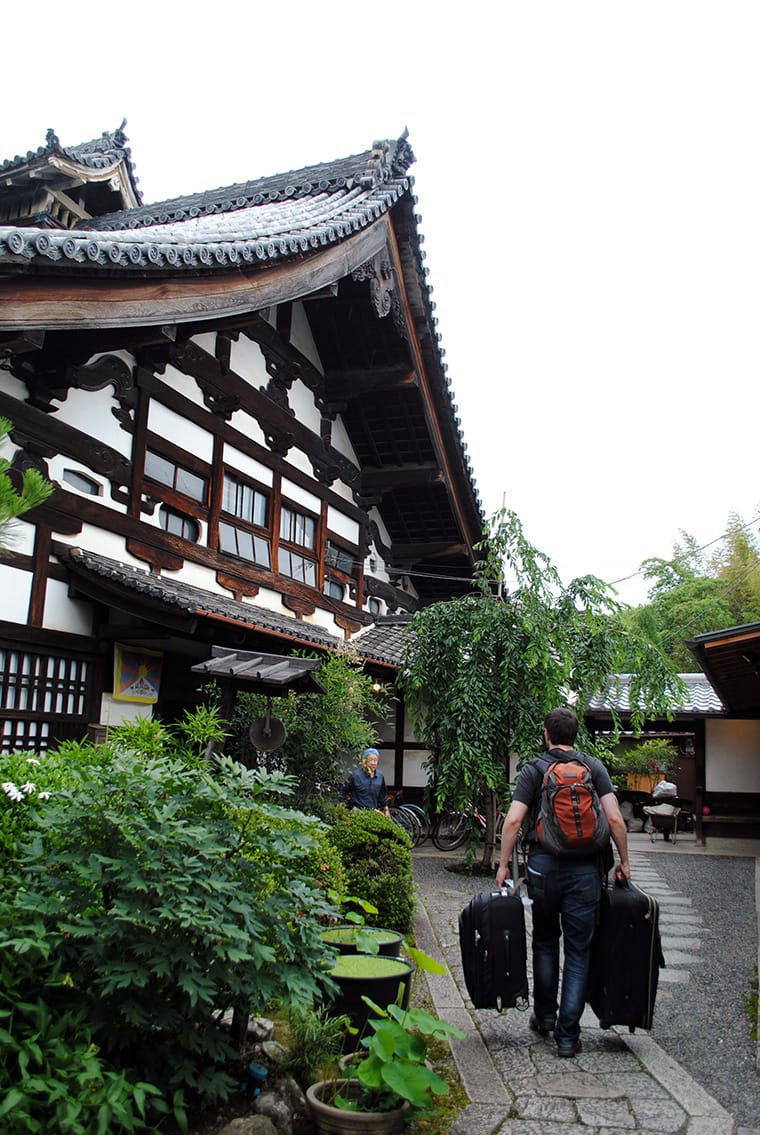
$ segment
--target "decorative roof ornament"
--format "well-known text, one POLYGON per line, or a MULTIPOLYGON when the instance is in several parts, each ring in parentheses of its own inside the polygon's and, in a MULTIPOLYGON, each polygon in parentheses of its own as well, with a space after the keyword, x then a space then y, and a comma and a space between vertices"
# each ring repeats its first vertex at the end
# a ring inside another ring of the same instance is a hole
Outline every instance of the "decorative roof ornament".
POLYGON ((411 146, 408 141, 408 128, 405 127, 404 132, 397 141, 391 162, 391 168, 394 176, 401 177, 405 176, 410 166, 415 163, 416 159, 411 146))
POLYGON ((364 189, 370 189, 392 179, 405 177, 408 168, 416 160, 408 140, 408 129, 405 129, 400 138, 394 142, 390 140, 374 141, 364 173, 357 178, 358 184, 364 189))

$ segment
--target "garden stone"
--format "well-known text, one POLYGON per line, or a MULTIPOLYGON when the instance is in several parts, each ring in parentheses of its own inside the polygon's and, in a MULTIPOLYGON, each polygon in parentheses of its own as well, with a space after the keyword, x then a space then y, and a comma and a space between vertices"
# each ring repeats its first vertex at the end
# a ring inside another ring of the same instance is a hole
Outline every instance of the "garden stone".
POLYGON ((248 1024, 248 1037, 259 1043, 264 1042, 268 1042, 273 1039, 275 1031, 275 1026, 273 1021, 269 1019, 260 1017, 256 1017, 248 1024))
POLYGON ((292 1077, 287 1076, 278 1084, 278 1092, 282 1097, 292 1117, 294 1132, 300 1132, 308 1127, 310 1120, 310 1113, 305 1094, 297 1083, 292 1077))
POLYGON ((276 1066, 281 1067, 286 1063, 290 1056, 290 1054, 284 1046, 275 1040, 264 1041, 261 1047, 263 1052, 276 1066))
POLYGON ((233 1119, 219 1131, 217 1135, 278 1135, 277 1129, 268 1117, 261 1115, 251 1115, 233 1119))
POLYGON ((294 1127, 292 1114, 287 1102, 283 1098, 271 1091, 268 1091, 259 1096, 254 1105, 257 1115, 269 1118, 275 1126, 277 1135, 294 1135, 294 1127))

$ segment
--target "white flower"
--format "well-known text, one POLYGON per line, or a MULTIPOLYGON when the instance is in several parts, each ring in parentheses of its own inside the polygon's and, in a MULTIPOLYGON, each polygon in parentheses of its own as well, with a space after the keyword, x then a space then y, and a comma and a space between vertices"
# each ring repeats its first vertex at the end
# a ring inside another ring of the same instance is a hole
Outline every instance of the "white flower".
POLYGON ((24 799, 24 795, 13 782, 3 782, 1 786, 3 790, 10 799, 14 801, 20 801, 24 799))
POLYGON ((29 781, 21 786, 21 790, 23 793, 30 794, 34 793, 36 790, 36 785, 29 781))
POLYGON ((46 800, 50 798, 50 792, 46 791, 40 791, 37 797, 41 800, 46 800))
POLYGON ((26 763, 36 766, 40 766, 41 762, 37 759, 32 757, 26 758, 26 763))

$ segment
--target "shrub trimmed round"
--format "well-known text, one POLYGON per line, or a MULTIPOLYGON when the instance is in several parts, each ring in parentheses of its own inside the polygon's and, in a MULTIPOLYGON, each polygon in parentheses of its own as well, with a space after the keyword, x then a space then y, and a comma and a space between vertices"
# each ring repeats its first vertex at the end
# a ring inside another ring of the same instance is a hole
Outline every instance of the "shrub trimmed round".
POLYGON ((366 924, 395 930, 402 934, 408 934, 412 928, 415 905, 410 839, 401 828, 381 813, 370 810, 349 810, 341 808, 329 834, 330 841, 340 852, 344 868, 346 891, 375 905, 379 911, 376 915, 366 914, 366 924))

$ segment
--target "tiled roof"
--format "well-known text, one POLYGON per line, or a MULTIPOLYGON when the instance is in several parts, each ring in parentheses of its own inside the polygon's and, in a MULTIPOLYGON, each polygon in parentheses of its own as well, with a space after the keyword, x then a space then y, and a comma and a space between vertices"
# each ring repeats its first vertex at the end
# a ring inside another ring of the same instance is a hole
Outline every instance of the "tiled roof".
POLYGON ((53 129, 47 131, 45 144, 34 151, 28 151, 26 155, 18 155, 0 162, 0 174, 9 173, 35 163, 40 159, 57 155, 69 160, 75 164, 98 170, 114 169, 122 162, 126 162, 136 195, 142 199, 136 187, 139 179, 134 175, 134 168, 124 129, 125 121, 115 131, 103 133, 100 137, 87 142, 72 146, 63 147, 53 129))
POLYGON ((156 575, 80 548, 57 549, 58 557, 76 569, 78 573, 84 572, 107 579, 130 591, 198 616, 208 615, 238 622, 263 631, 309 642, 322 647, 336 647, 340 640, 318 626, 196 587, 164 575, 156 575))
MULTIPOLYGON (((687 688, 687 698, 674 709, 677 714, 721 715, 725 712, 722 702, 704 674, 700 673, 684 673, 679 676, 687 688)), ((588 712, 602 712, 613 708, 622 714, 631 711, 630 690, 632 676, 627 673, 613 676, 607 688, 589 700, 588 712)))
MULTIPOLYGON (((311 643, 322 648, 337 648, 343 641, 320 627, 292 617, 199 588, 164 575, 157 575, 78 547, 65 547, 58 545, 55 552, 62 561, 82 573, 104 578, 121 587, 182 610, 191 615, 219 617, 241 623, 259 631, 311 643)), ((389 616, 379 618, 377 623, 351 641, 360 657, 396 666, 400 664, 408 621, 406 617, 389 616)))
POLYGON ((357 633, 351 640, 359 653, 364 657, 399 667, 401 663, 405 646, 409 635, 409 624, 410 620, 408 616, 379 616, 373 625, 357 633))
POLYGON ((295 171, 94 218, 66 231, 26 227, 0 227, 0 264, 33 265, 38 262, 49 271, 59 267, 67 270, 154 273, 227 270, 231 267, 269 263, 293 258, 344 240, 388 211, 413 183, 405 174, 414 157, 405 137, 395 141, 376 142, 372 149, 356 156, 295 171))

